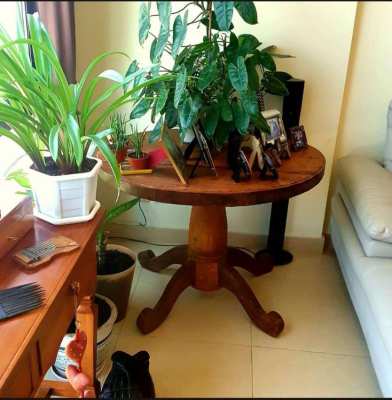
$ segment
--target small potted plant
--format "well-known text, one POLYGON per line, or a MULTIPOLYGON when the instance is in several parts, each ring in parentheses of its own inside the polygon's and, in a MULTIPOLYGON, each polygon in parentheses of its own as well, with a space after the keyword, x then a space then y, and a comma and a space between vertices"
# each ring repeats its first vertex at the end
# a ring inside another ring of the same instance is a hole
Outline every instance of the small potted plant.
POLYGON ((126 247, 120 245, 107 243, 107 226, 112 220, 133 207, 139 202, 139 199, 133 199, 116 206, 108 210, 103 221, 100 226, 97 235, 97 293, 101 294, 111 299, 116 305, 118 312, 117 321, 123 320, 126 314, 135 266, 136 254, 126 247))
POLYGON ((117 162, 120 163, 124 161, 127 155, 128 141, 129 137, 127 134, 126 127, 127 121, 125 115, 120 113, 116 113, 110 117, 110 128, 112 129, 111 138, 111 143, 112 149, 116 156, 117 162))
POLYGON ((143 152, 143 148, 144 142, 147 132, 145 131, 139 132, 135 126, 131 125, 131 131, 129 137, 129 141, 132 147, 128 153, 129 161, 133 168, 139 170, 148 168, 149 158, 149 154, 143 152))

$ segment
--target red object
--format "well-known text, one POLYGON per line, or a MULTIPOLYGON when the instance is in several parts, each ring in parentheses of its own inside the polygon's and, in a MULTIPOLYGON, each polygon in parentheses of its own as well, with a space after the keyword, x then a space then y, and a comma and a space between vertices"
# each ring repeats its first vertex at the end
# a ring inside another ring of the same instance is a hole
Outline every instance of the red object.
POLYGON ((82 398, 87 397, 85 391, 85 390, 91 383, 87 375, 81 372, 76 366, 72 365, 68 365, 66 369, 66 375, 67 379, 72 387, 82 398))
POLYGON ((116 151, 116 159, 118 163, 120 163, 124 161, 127 155, 127 150, 125 147, 124 149, 116 151))
POLYGON ((130 155, 129 153, 129 159, 128 157, 129 163, 133 169, 138 170, 151 168, 149 166, 149 159, 150 155, 147 153, 143 153, 143 157, 141 158, 133 158, 131 153, 130 155))
POLYGON ((81 361, 86 348, 87 342, 87 337, 85 332, 78 329, 77 328, 74 339, 70 341, 66 347, 65 352, 66 356, 77 363, 79 370, 81 367, 81 361))
POLYGON ((166 153, 162 147, 157 148, 149 152, 149 164, 148 168, 152 169, 159 164, 164 160, 168 158, 167 157, 166 153))

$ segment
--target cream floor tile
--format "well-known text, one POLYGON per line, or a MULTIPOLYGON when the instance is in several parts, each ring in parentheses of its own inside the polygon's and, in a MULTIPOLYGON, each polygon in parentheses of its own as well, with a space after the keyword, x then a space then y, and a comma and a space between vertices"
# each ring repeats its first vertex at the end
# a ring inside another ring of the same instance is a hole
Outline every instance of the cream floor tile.
POLYGON ((307 352, 254 347, 252 351, 253 377, 253 397, 260 397, 381 397, 380 393, 370 361, 367 357, 346 356, 307 352))
POLYGON ((250 279, 249 281, 256 295, 267 311, 274 310, 280 313, 285 321, 285 327, 279 338, 273 338, 265 334, 252 325, 252 344, 256 346, 264 346, 268 347, 352 355, 369 355, 360 327, 343 281, 334 258, 326 255, 309 257, 302 255, 297 255, 295 262, 285 267, 277 267, 268 275, 250 279))
POLYGON ((185 342, 157 337, 148 337, 138 338, 123 331, 116 348, 133 354, 141 350, 147 350, 150 355, 150 371, 153 378, 158 397, 250 397, 252 393, 251 366, 251 348, 246 346, 221 344, 214 344, 198 342, 185 342))

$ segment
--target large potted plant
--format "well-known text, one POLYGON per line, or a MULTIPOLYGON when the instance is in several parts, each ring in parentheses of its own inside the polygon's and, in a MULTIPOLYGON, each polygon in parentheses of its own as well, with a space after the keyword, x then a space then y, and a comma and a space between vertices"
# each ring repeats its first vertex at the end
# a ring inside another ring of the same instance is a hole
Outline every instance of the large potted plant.
MULTIPOLYGON (((149 140, 153 141, 159 138, 162 127, 177 127, 182 140, 195 124, 213 147, 219 149, 228 141, 229 134, 234 129, 243 135, 247 133, 251 124, 263 131, 269 132, 269 127, 259 110, 258 102, 265 92, 283 96, 288 93, 285 84, 290 75, 277 69, 273 57, 290 57, 275 53, 275 46, 261 48, 262 43, 254 36, 250 34, 235 35, 232 19, 234 11, 248 24, 258 24, 257 9, 252 1, 198 1, 188 2, 181 10, 172 11, 172 1, 157 1, 157 12, 151 10, 150 2, 141 3, 139 14, 139 40, 141 45, 151 37, 150 56, 151 62, 161 67, 151 69, 150 80, 169 70, 176 75, 175 81, 159 83, 144 90, 131 114, 131 118, 137 118, 151 110, 151 118, 155 125, 149 140), (196 44, 186 44, 187 27, 192 24, 201 24, 205 29, 203 40, 196 44), (151 17, 159 18, 160 26, 159 34, 151 32, 151 17), (161 66, 161 58, 165 52, 172 57, 172 65, 161 66), (192 9, 196 9, 196 17, 190 20, 187 13, 192 9)), ((129 68, 128 73, 138 71, 138 64, 134 61, 129 68)))
POLYGON ((96 146, 111 167, 118 184, 120 177, 120 171, 115 158, 108 145, 107 136, 111 133, 111 129, 103 129, 109 115, 119 107, 135 99, 140 90, 147 86, 173 78, 170 74, 141 81, 140 77, 149 71, 140 69, 132 73, 128 73, 126 77, 113 70, 107 70, 98 75, 93 75, 94 68, 107 57, 114 54, 126 54, 111 52, 105 53, 94 59, 86 69, 77 83, 69 83, 62 68, 57 54, 45 28, 36 15, 28 15, 28 31, 31 38, 27 40, 22 17, 20 12, 18 35, 17 40, 12 40, 2 27, 0 31, 0 133, 13 141, 21 147, 31 159, 30 177, 35 202, 35 215, 53 224, 77 222, 92 218, 99 206, 96 197, 97 175, 102 161, 89 155, 96 146), (111 84, 101 94, 95 95, 99 82, 106 79, 112 80, 111 84))
POLYGON ((136 259, 136 254, 126 247, 116 244, 107 244, 107 231, 108 225, 112 220, 133 207, 140 201, 136 198, 116 206, 108 210, 99 228, 97 235, 97 292, 109 298, 115 303, 118 312, 117 321, 122 320, 126 314, 134 272, 136 259))

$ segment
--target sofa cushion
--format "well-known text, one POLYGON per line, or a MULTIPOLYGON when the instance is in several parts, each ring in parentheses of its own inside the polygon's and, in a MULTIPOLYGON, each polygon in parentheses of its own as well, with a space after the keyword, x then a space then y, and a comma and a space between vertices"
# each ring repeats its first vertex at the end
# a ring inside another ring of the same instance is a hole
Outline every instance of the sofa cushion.
POLYGON ((337 174, 346 194, 350 200, 360 223, 362 227, 368 236, 374 239, 392 243, 392 173, 381 166, 377 161, 361 156, 351 155, 338 160, 337 165, 337 174))
POLYGON ((385 168, 389 170, 390 171, 392 171, 392 100, 389 104, 387 115, 387 129, 386 142, 384 150, 384 162, 385 168))
MULTIPOLYGON (((377 257, 392 258, 392 243, 387 242, 373 239, 366 233, 361 224, 356 213, 352 204, 344 188, 339 179, 337 181, 337 192, 340 196, 349 215, 354 228, 363 250, 366 256, 371 257, 377 257)), ((332 206, 333 209, 333 203, 332 206)))

